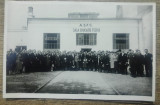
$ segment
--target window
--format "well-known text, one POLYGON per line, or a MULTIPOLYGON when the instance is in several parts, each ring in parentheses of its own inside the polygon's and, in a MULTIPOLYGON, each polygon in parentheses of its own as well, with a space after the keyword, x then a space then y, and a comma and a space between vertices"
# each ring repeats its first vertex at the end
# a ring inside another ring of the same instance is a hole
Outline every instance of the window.
POLYGON ((76 36, 76 44, 79 45, 96 45, 97 34, 93 33, 77 33, 76 36))
POLYGON ((44 33, 44 49, 60 49, 60 34, 58 33, 44 33))
POLYGON ((125 34, 118 33, 114 34, 113 35, 113 49, 129 49, 129 34, 125 34))
POLYGON ((82 14, 81 13, 80 18, 84 18, 87 19, 89 15, 87 14, 82 14))

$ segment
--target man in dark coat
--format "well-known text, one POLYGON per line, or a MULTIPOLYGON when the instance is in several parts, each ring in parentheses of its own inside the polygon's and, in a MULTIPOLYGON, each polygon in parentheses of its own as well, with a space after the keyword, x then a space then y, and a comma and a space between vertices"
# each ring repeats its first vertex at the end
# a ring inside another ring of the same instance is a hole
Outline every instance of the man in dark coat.
POLYGON ((117 52, 118 56, 117 61, 117 65, 118 71, 117 69, 118 73, 121 73, 121 65, 122 55, 121 50, 118 50, 117 52))
POLYGON ((98 57, 99 57, 99 61, 98 59, 99 63, 99 72, 103 72, 102 71, 104 68, 104 62, 103 57, 104 59, 104 54, 105 53, 101 52, 98 57))
POLYGON ((127 63, 128 61, 127 54, 126 53, 122 52, 121 61, 121 73, 123 74, 127 74, 127 65, 128 67, 127 63))
POLYGON ((28 61, 26 60, 28 60, 27 56, 28 58, 27 53, 25 50, 23 50, 22 55, 22 61, 23 65, 21 66, 23 66, 23 70, 25 70, 22 72, 27 72, 28 68, 28 63, 27 65, 28 61))
POLYGON ((93 52, 92 58, 93 66, 93 67, 96 72, 98 64, 97 61, 97 57, 96 52, 93 52))
POLYGON ((60 70, 60 53, 58 53, 60 52, 56 53, 55 58, 55 66, 56 70, 60 70))
POLYGON ((99 52, 97 52, 96 61, 96 65, 97 71, 100 71, 101 65, 101 61, 100 57, 101 57, 99 52))
POLYGON ((81 54, 84 52, 82 52, 80 53, 79 54, 79 58, 78 56, 79 60, 79 69, 82 70, 83 68, 83 54, 81 54))
POLYGON ((74 61, 75 63, 75 70, 79 70, 79 53, 75 53, 74 61))
POLYGON ((53 71, 56 69, 55 64, 55 58, 56 58, 54 53, 52 53, 51 56, 50 60, 51 58, 51 66, 53 71))
POLYGON ((7 52, 7 64, 6 62, 7 69, 6 67, 7 71, 7 74, 11 74, 13 68, 12 67, 13 64, 12 59, 12 51, 8 51, 10 52, 7 52))
POLYGON ((131 74, 132 77, 136 77, 136 73, 135 64, 136 63, 134 51, 132 50, 130 50, 128 55, 129 61, 129 65, 130 69, 129 67, 131 74))
POLYGON ((83 59, 83 69, 86 70, 87 70, 87 59, 88 61, 87 56, 87 52, 84 52, 82 57, 83 59))
POLYGON ((14 50, 13 52, 11 52, 9 60, 10 58, 11 62, 10 60, 11 64, 11 72, 14 73, 15 73, 16 63, 16 56, 17 58, 16 53, 14 50))
POLYGON ((104 58, 104 62, 105 66, 104 64, 105 72, 106 72, 110 70, 110 61, 109 54, 110 53, 106 52, 104 58))
POLYGON ((95 65, 94 64, 94 55, 92 51, 91 53, 90 57, 91 55, 90 64, 90 68, 92 72, 93 70, 95 65))
POLYGON ((151 77, 152 75, 152 54, 148 53, 148 49, 145 49, 144 62, 146 74, 146 76, 151 77))
POLYGON ((86 55, 87 62, 86 66, 87 70, 91 70, 91 62, 92 64, 91 60, 92 62, 91 52, 88 52, 86 55))
POLYGON ((137 74, 137 76, 143 76, 144 75, 143 71, 144 73, 143 63, 144 65, 144 58, 140 51, 141 50, 136 50, 135 59, 135 67, 137 74))
POLYGON ((63 59, 64 59, 64 70, 68 69, 67 68, 67 56, 65 52, 63 59))
POLYGON ((66 64, 65 66, 66 62, 66 57, 65 53, 62 53, 60 57, 60 68, 63 70, 65 70, 66 64))
POLYGON ((67 54, 67 68, 68 70, 72 70, 73 62, 74 59, 71 53, 69 51, 67 54))
POLYGON ((121 53, 120 51, 118 58, 118 63, 119 67, 118 65, 119 69, 119 73, 123 74, 127 74, 127 55, 123 52, 121 53))
POLYGON ((46 63, 45 71, 50 71, 51 69, 51 63, 50 58, 50 54, 47 54, 45 57, 45 65, 46 63))

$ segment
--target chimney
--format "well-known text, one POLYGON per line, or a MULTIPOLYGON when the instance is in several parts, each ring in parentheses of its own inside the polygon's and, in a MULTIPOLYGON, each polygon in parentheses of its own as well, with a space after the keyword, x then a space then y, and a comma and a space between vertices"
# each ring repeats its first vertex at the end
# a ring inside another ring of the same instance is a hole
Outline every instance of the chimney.
POLYGON ((121 5, 117 5, 116 16, 116 18, 123 18, 123 9, 121 5))
POLYGON ((29 18, 33 18, 34 17, 33 12, 33 7, 28 7, 28 16, 29 18))

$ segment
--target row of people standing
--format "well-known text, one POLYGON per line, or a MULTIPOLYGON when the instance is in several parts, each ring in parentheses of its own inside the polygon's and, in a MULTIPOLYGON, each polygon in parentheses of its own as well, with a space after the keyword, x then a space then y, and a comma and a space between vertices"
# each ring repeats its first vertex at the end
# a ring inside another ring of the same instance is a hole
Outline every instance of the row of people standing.
POLYGON ((143 56, 140 51, 141 50, 136 50, 135 54, 133 50, 130 50, 130 52, 128 56, 129 61, 129 65, 131 74, 133 77, 140 76, 144 76, 144 71, 145 73, 145 74, 147 77, 151 77, 152 75, 152 54, 150 53, 148 53, 148 49, 146 49, 144 50, 145 54, 143 56))
POLYGON ((27 50, 29 51, 24 50, 24 51, 18 53, 14 51, 11 51, 7 53, 7 73, 11 74, 10 73, 10 72, 15 73, 28 72, 41 71, 62 70, 87 70, 103 72, 112 72, 116 73, 127 74, 128 72, 128 68, 130 71, 132 76, 143 76, 144 74, 144 70, 143 65, 145 65, 145 71, 147 76, 151 76, 152 62, 152 55, 147 52, 150 56, 146 55, 142 55, 138 49, 134 54, 134 50, 130 50, 126 53, 125 54, 123 50, 122 53, 120 50, 116 52, 102 51, 78 52, 73 51, 65 52, 56 51, 52 52, 43 52, 39 51, 37 52, 34 50, 27 50))
POLYGON ((102 55, 102 52, 97 53, 93 52, 61 52, 57 51, 53 52, 36 52, 31 50, 29 51, 23 51, 19 53, 11 51, 12 52, 8 52, 7 57, 7 69, 12 71, 15 72, 19 73, 23 71, 22 69, 18 70, 17 70, 20 66, 18 67, 19 64, 18 63, 22 64, 23 68, 24 70, 25 68, 25 72, 42 71, 50 71, 51 69, 54 70, 94 70, 92 69, 98 70, 105 69, 109 68, 109 57, 108 53, 103 53, 102 55), (16 61, 18 60, 19 62, 16 61))

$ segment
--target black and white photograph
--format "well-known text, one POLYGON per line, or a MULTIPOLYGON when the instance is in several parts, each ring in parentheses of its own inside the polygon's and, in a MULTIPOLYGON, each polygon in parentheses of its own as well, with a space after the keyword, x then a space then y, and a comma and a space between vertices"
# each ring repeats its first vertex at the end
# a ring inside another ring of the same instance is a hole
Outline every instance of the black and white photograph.
POLYGON ((42 98, 65 99, 75 99, 98 100, 150 101, 154 101, 155 99, 156 51, 156 19, 155 3, 107 2, 85 2, 63 1, 5 1, 5 18, 4 41, 3 72, 3 98, 42 98))

